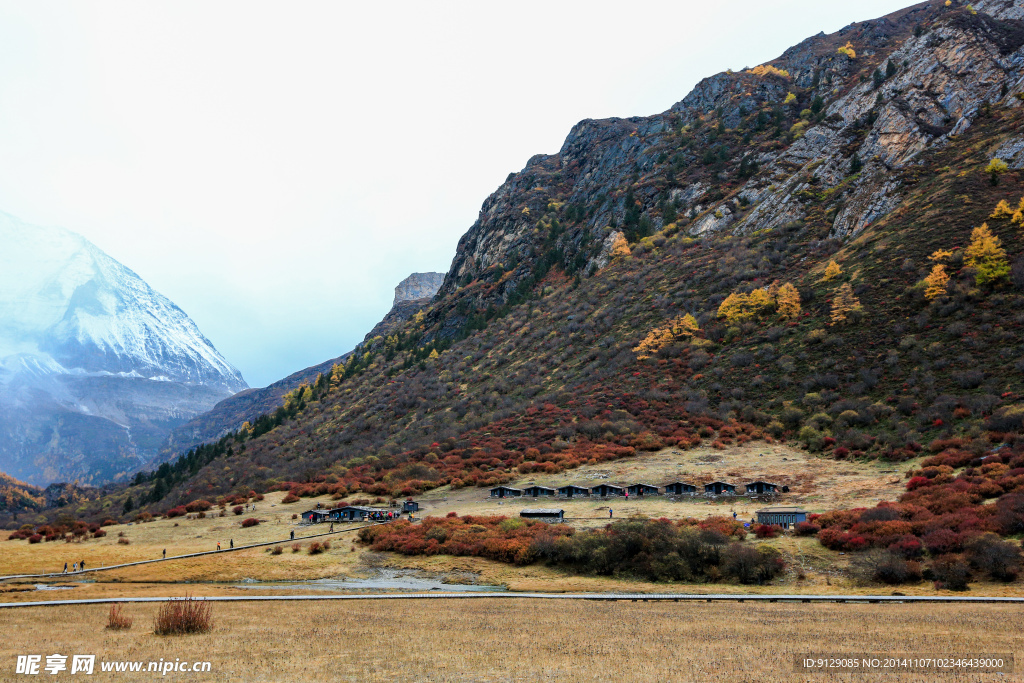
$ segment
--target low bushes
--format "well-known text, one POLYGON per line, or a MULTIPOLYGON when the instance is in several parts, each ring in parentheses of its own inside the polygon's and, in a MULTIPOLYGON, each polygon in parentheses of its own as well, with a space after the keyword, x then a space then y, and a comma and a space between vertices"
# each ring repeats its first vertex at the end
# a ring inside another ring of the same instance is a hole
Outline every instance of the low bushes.
POLYGON ((110 607, 108 618, 108 623, 105 629, 114 630, 126 630, 130 629, 133 623, 133 618, 125 614, 123 610, 123 605, 119 604, 115 604, 110 607))
POLYGON ((211 603, 198 598, 187 596, 183 598, 170 600, 162 604, 155 619, 154 629, 155 635, 178 635, 209 632, 213 627, 211 603))
POLYGON ((260 520, 253 518, 247 518, 240 523, 243 528, 248 528, 256 526, 260 524, 260 520))
POLYGON ((540 560, 576 573, 632 576, 649 580, 714 581, 725 578, 742 583, 763 583, 777 576, 785 566, 777 550, 763 545, 754 547, 729 539, 736 521, 726 518, 673 522, 666 520, 627 520, 615 522, 600 530, 576 532, 570 527, 505 517, 450 516, 443 518, 426 517, 418 526, 404 521, 361 529, 358 538, 376 551, 392 551, 410 555, 450 554, 478 556, 512 564, 525 565, 540 560))

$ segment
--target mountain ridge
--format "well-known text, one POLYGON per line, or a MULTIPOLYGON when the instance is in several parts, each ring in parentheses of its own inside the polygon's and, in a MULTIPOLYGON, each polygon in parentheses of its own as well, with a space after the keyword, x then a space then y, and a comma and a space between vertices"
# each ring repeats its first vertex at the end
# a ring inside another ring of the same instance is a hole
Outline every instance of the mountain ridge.
POLYGON ((669 446, 686 448, 709 440, 718 449, 753 439, 783 439, 838 459, 857 457, 900 463, 932 445, 955 442, 983 454, 1000 434, 1020 432, 1023 363, 1019 364, 1024 245, 1017 224, 993 210, 1001 200, 1016 206, 1024 190, 1017 170, 987 171, 996 150, 1024 148, 1022 2, 984 2, 974 8, 935 1, 817 37, 743 73, 713 75, 662 115, 577 123, 557 155, 537 155, 485 200, 478 219, 462 238, 443 285, 426 310, 385 337, 367 339, 350 361, 308 396, 296 396, 281 421, 258 433, 236 432, 209 461, 189 456, 179 468, 138 481, 137 499, 148 495, 155 509, 235 488, 286 488, 300 495, 364 493, 405 497, 430 488, 492 485, 538 469, 550 472, 669 446), (998 278, 986 282, 969 255, 984 221, 1004 247, 998 278), (927 296, 925 280, 938 264, 948 279, 937 295, 927 296))
MULTIPOLYGON (((285 395, 303 384, 313 384, 319 375, 330 374, 335 365, 345 363, 351 355, 351 351, 337 357, 295 372, 263 388, 250 388, 220 401, 207 412, 197 416, 171 432, 163 448, 163 459, 201 444, 215 440, 264 414, 271 413, 282 405, 285 395)), ((381 321, 376 324, 364 337, 364 343, 376 337, 388 335, 398 326, 428 305, 443 279, 443 273, 413 273, 396 286, 393 306, 381 321)))

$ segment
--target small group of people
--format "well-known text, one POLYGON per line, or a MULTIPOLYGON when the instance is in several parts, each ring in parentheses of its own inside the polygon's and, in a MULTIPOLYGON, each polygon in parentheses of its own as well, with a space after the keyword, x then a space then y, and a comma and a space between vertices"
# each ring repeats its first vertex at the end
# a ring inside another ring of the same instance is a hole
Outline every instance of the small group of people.
POLYGON ((368 518, 372 521, 379 521, 377 522, 390 521, 397 518, 401 513, 388 511, 387 512, 381 511, 370 512, 368 518))
MULTIPOLYGON (((86 564, 84 560, 78 562, 74 562, 71 571, 73 573, 80 571, 84 571, 86 568, 86 564)), ((63 574, 69 573, 68 565, 66 561, 63 570, 63 574)))

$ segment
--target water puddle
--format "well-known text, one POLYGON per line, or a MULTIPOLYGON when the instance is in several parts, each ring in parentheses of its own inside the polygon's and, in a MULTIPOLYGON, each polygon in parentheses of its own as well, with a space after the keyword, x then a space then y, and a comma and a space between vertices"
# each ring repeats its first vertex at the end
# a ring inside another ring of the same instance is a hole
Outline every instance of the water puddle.
POLYGON ((248 580, 236 588, 284 590, 311 590, 334 591, 363 590, 386 592, 393 591, 402 591, 423 592, 428 591, 451 592, 498 592, 508 590, 502 586, 479 584, 445 583, 443 577, 433 577, 423 572, 411 570, 399 570, 379 569, 369 578, 321 579, 291 583, 265 582, 248 580))
POLYGON ((55 585, 41 584, 35 584, 35 590, 38 591, 63 590, 68 590, 76 588, 76 586, 55 585))

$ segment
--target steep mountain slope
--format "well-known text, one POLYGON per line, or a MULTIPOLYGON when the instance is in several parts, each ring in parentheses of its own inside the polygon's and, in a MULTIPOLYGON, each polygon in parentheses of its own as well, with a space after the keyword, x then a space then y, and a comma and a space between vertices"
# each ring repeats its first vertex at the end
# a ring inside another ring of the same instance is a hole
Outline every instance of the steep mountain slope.
POLYGON ((667 112, 652 117, 580 122, 557 154, 533 158, 485 201, 478 220, 463 237, 444 284, 428 309, 381 339, 371 339, 308 394, 291 396, 278 420, 230 435, 215 448, 194 452, 162 471, 138 479, 131 495, 163 507, 232 490, 283 486, 296 491, 404 495, 441 485, 487 485, 537 470, 552 472, 671 444, 686 447, 707 438, 719 444, 758 438, 790 440, 834 456, 906 460, 927 445, 955 440, 978 453, 1024 429, 1022 342, 1024 266, 1021 222, 1013 212, 1024 192, 1018 171, 1024 164, 1024 28, 1021 2, 988 2, 969 7, 937 0, 809 39, 764 66, 710 77, 667 112), (1000 200, 1011 208, 992 214, 1000 200))
MULTIPOLYGON (((303 384, 312 384, 320 374, 329 374, 335 365, 346 362, 352 351, 338 357, 296 372, 264 388, 242 391, 218 403, 209 411, 172 430, 164 447, 165 459, 197 445, 218 439, 228 432, 238 429, 246 421, 254 421, 258 416, 272 412, 282 405, 285 395, 303 384)), ((389 335, 403 322, 414 315, 427 305, 443 282, 444 273, 413 273, 396 286, 393 307, 379 323, 366 335, 364 342, 376 337, 389 335)))
POLYGON ((155 453, 168 427, 210 407, 218 400, 246 387, 241 375, 221 356, 185 313, 132 272, 77 234, 61 229, 32 226, 0 213, 0 390, 0 469, 32 482, 45 483, 59 479, 104 480, 139 466, 155 453))

